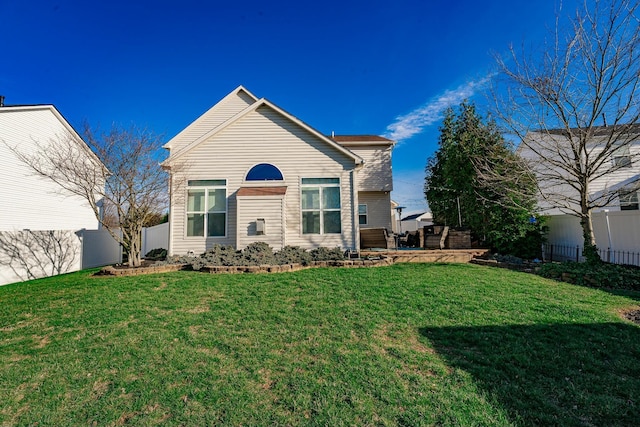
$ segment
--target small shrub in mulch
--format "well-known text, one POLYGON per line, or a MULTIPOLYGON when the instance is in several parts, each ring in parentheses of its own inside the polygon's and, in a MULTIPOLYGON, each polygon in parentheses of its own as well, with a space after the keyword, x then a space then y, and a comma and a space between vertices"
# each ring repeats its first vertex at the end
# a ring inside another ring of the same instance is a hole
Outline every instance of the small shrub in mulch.
POLYGON ((541 276, 589 287, 622 290, 627 290, 640 291, 640 269, 636 267, 603 263, 594 264, 570 262, 565 262, 561 263, 550 263, 542 265, 536 272, 541 276))
POLYGON ((155 248, 157 249, 153 249, 146 254, 144 258, 147 260, 158 261, 165 260, 167 256, 167 250, 163 248, 155 248))
POLYGON ((525 263, 525 262, 526 261, 519 257, 511 255, 503 255, 498 253, 498 254, 493 254, 492 259, 494 259, 498 262, 507 263, 517 265, 521 265, 525 263))
POLYGON ((294 264, 298 263, 304 266, 309 265, 313 259, 311 255, 307 250, 297 246, 285 246, 279 251, 275 253, 276 264, 281 265, 290 264, 294 264))
POLYGON ((310 254, 313 261, 339 261, 345 259, 345 255, 341 248, 332 248, 320 247, 311 250, 310 254))
POLYGON ((244 261, 242 265, 246 266, 250 266, 271 265, 276 263, 276 259, 272 249, 266 242, 253 242, 241 251, 243 260, 244 261))

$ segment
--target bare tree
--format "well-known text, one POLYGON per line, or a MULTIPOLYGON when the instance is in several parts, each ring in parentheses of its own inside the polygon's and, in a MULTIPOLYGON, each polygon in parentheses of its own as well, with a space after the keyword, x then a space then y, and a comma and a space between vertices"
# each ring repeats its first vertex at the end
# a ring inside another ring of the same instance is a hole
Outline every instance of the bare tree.
POLYGON ((518 49, 512 47, 508 58, 496 56, 500 72, 492 89, 497 117, 520 142, 518 149, 521 155, 526 158, 537 177, 542 208, 554 208, 579 217, 583 231, 585 254, 588 260, 598 260, 592 221, 592 210, 608 205, 621 194, 637 189, 637 179, 627 180, 625 188, 616 188, 611 177, 631 164, 636 153, 631 143, 640 133, 640 30, 638 15, 639 0, 594 0, 583 5, 574 16, 564 19, 558 14, 552 40, 537 54, 525 47, 518 49))
POLYGON ((87 145, 77 143, 78 139, 72 135, 60 136, 53 140, 44 142, 34 141, 38 148, 35 152, 22 152, 19 147, 11 147, 15 154, 36 173, 57 183, 61 188, 86 200, 102 225, 122 246, 128 257, 128 265, 133 266, 141 265, 141 234, 143 226, 160 212, 164 211, 168 203, 167 174, 159 167, 159 156, 160 138, 146 131, 133 127, 126 129, 114 125, 109 132, 101 132, 85 125, 83 134, 87 145), (95 162, 96 157, 103 163, 95 162))

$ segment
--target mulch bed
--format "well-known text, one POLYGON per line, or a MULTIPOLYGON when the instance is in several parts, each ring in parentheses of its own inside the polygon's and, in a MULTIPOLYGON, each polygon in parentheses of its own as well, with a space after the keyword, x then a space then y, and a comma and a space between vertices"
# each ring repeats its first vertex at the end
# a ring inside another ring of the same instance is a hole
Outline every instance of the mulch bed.
POLYGON ((636 309, 634 310, 633 310, 622 313, 625 318, 635 323, 640 325, 640 309, 636 309))

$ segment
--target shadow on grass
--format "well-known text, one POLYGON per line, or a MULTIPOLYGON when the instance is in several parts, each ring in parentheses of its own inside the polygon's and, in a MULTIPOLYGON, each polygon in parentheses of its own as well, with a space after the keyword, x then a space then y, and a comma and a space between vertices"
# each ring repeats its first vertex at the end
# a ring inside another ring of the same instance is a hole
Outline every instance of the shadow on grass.
POLYGON ((422 328, 420 332, 452 368, 462 369, 471 375, 479 387, 486 391, 489 397, 506 410, 514 423, 523 425, 604 426, 631 426, 640 423, 640 327, 622 323, 573 324, 422 328))

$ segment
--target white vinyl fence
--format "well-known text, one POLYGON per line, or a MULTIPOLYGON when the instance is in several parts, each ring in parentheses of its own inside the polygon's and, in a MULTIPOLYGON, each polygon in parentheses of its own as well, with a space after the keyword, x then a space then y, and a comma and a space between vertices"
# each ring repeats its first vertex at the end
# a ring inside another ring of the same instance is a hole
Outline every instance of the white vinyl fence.
POLYGON ((122 262, 122 252, 120 244, 104 229, 96 230, 83 230, 77 232, 82 240, 82 262, 81 269, 93 268, 122 262))
MULTIPOLYGON (((83 229, 78 231, 66 230, 55 230, 35 231, 29 230, 0 232, 0 285, 29 280, 122 262, 122 251, 121 247, 106 230, 89 230, 83 229)), ((160 248, 168 249, 169 233, 169 224, 166 223, 143 229, 142 236, 142 256, 153 249, 160 248)))
POLYGON ((164 249, 168 249, 169 241, 169 223, 164 223, 152 227, 144 228, 142 234, 142 238, 141 253, 143 257, 146 254, 151 250, 160 248, 164 249))
POLYGON ((121 254, 120 245, 104 230, 83 230, 78 231, 66 230, 38 230, 4 231, 0 232, 0 285, 46 277, 114 263, 121 261, 121 254))
MULTIPOLYGON (((640 253, 640 211, 611 211, 607 212, 601 211, 593 214, 593 222, 596 245, 601 252, 601 256, 607 261, 618 263, 629 263, 636 264, 636 262, 628 262, 622 257, 629 253, 640 253)), ((549 228, 549 233, 547 237, 548 244, 560 247, 572 248, 567 255, 567 259, 575 260, 575 247, 582 248, 583 244, 582 230, 578 217, 566 215, 549 216, 547 224, 549 228)), ((560 254, 556 251, 554 258, 560 254)))

